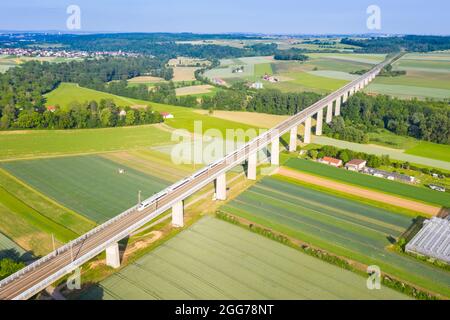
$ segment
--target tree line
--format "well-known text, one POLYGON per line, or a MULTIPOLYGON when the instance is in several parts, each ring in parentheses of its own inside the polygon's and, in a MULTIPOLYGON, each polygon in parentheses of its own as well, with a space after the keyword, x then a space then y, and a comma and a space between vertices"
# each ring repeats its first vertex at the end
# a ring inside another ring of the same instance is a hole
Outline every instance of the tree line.
POLYGON ((83 103, 73 102, 66 108, 61 108, 58 106, 51 108, 24 109, 20 111, 16 108, 6 107, 3 111, 0 120, 0 129, 71 129, 100 128, 126 126, 160 123, 164 120, 161 115, 148 106, 138 109, 133 109, 129 107, 119 107, 112 100, 102 99, 99 103, 92 101, 83 103))

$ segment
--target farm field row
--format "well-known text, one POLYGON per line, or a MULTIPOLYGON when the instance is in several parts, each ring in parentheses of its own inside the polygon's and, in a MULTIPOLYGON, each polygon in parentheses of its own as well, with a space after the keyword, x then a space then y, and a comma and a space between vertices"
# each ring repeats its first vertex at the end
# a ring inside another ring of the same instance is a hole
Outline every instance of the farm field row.
POLYGON ((386 248, 391 244, 390 239, 400 236, 412 223, 412 218, 394 213, 385 210, 307 188, 285 178, 276 176, 272 178, 266 178, 221 208, 222 211, 242 217, 250 221, 327 250, 333 253, 359 262, 368 265, 379 265, 382 271, 402 279, 416 284, 421 287, 446 296, 450 297, 450 276, 448 272, 420 261, 412 257, 396 253, 386 248))
POLYGON ((151 176, 98 156, 78 156, 76 157, 67 157, 9 162, 0 165, 18 178, 55 201, 73 210, 98 223, 104 222, 138 203, 138 192, 142 190, 142 200, 167 187, 170 183, 157 177, 151 176), (125 172, 119 173, 120 168, 125 172))
POLYGON ((364 278, 333 266, 288 247, 215 218, 206 217, 131 265, 103 281, 86 292, 81 298, 86 299, 214 299, 406 299, 407 297, 389 289, 369 291, 366 287, 364 278))
POLYGON ((375 177, 368 175, 337 168, 316 162, 300 159, 290 159, 285 164, 287 167, 312 174, 326 177, 331 179, 366 188, 380 191, 386 193, 420 201, 421 202, 428 203, 444 207, 450 207, 450 194, 437 192, 427 188, 415 186, 403 183, 375 177))

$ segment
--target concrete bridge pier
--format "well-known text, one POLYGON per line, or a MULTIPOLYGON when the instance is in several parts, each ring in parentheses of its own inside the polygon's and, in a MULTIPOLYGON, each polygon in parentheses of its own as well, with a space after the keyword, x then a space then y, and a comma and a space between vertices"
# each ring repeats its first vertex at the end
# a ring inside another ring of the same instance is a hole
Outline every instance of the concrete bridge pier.
POLYGON ((327 107, 326 119, 326 123, 330 124, 332 120, 333 110, 333 102, 330 102, 327 107))
POLYGON ((305 125, 304 123, 305 128, 304 139, 304 143, 307 144, 311 143, 311 127, 312 121, 311 117, 308 117, 305 121, 305 125))
POLYGON ((336 99, 336 105, 335 112, 335 116, 340 116, 341 101, 341 97, 338 97, 338 99, 336 99))
POLYGON ((120 256, 119 247, 118 243, 115 243, 106 248, 106 262, 107 266, 117 269, 120 267, 120 256))
POLYGON ((277 137, 271 141, 271 165, 274 166, 279 166, 279 143, 280 145, 279 137, 277 137))
POLYGON ((323 117, 323 109, 320 109, 317 114, 316 117, 316 134, 317 136, 321 136, 322 135, 323 117))
POLYGON ((297 141, 298 131, 298 127, 296 126, 290 130, 290 137, 289 148, 289 152, 295 152, 297 149, 297 141))
POLYGON ((224 173, 217 177, 216 182, 216 199, 221 201, 226 200, 226 174, 224 173))
POLYGON ((257 161, 257 154, 258 153, 254 152, 249 155, 248 161, 247 174, 247 178, 250 180, 256 180, 256 173, 257 161))
POLYGON ((347 90, 342 96, 342 102, 345 103, 347 102, 349 93, 347 90))
POLYGON ((172 208, 172 226, 176 228, 180 228, 184 227, 184 206, 183 201, 179 201, 175 203, 172 208))

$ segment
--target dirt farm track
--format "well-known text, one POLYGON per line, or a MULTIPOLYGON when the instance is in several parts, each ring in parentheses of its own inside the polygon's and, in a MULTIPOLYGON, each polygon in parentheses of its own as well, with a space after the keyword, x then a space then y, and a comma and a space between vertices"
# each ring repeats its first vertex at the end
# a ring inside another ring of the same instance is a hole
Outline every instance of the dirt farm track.
POLYGON ((441 208, 423 203, 394 196, 383 193, 341 183, 331 180, 300 172, 286 168, 280 166, 278 173, 281 175, 292 178, 297 180, 331 189, 369 199, 376 201, 390 204, 394 206, 400 207, 434 216, 438 215, 441 209, 441 208))

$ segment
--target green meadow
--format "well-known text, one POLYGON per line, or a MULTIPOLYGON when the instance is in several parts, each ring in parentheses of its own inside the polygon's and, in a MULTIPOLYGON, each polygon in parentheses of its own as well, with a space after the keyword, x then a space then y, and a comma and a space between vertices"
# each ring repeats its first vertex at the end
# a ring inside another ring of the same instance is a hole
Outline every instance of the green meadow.
POLYGON ((450 207, 450 194, 437 192, 427 188, 415 186, 404 183, 393 181, 355 172, 337 168, 309 160, 297 159, 290 159, 284 164, 287 166, 296 170, 303 171, 312 174, 326 177, 338 181, 399 196, 430 204, 446 207, 450 207))
POLYGON ((148 175, 99 156, 78 156, 76 157, 67 157, 9 162, 0 165, 13 175, 53 200, 97 223, 104 222, 138 203, 138 192, 142 190, 142 200, 163 189, 171 183, 156 177, 148 175), (124 170, 123 174, 119 173, 120 168, 124 170))
POLYGON ((105 152, 116 150, 122 150, 148 147, 159 144, 164 144, 170 141, 170 133, 159 129, 154 125, 147 125, 143 126, 123 127, 116 128, 69 130, 37 130, 0 132, 0 160, 53 156, 69 154, 75 154, 105 152))

